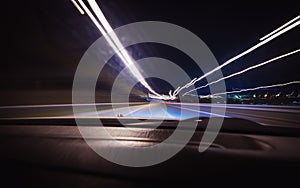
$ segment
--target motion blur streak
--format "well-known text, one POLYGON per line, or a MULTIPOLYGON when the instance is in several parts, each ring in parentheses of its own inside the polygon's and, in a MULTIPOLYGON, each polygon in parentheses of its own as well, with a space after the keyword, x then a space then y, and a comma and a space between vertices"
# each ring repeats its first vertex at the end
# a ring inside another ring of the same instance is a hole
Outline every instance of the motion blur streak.
POLYGON ((215 96, 217 95, 230 94, 235 93, 239 93, 247 91, 252 91, 260 89, 263 89, 275 87, 280 87, 293 84, 300 84, 300 81, 291 81, 291 82, 279 84, 277 84, 266 86, 261 86, 253 88, 243 89, 235 91, 232 91, 226 92, 217 93, 211 94, 215 96))
MULTIPOLYGON (((83 0, 78 0, 78 1, 86 12, 90 18, 99 30, 101 33, 105 38, 109 44, 113 49, 114 51, 118 51, 118 50, 115 46, 113 42, 106 33, 105 31, 90 11, 82 1, 83 0)), ((125 60, 123 56, 119 53, 117 53, 119 57, 120 57, 123 62, 125 62, 125 60)))
POLYGON ((176 96, 177 96, 180 91, 185 88, 187 88, 191 85, 201 80, 224 67, 228 65, 234 61, 251 52, 263 45, 267 43, 281 35, 286 32, 292 29, 300 24, 300 21, 298 21, 281 30, 273 35, 262 41, 254 46, 243 52, 226 61, 226 62, 219 66, 206 73, 200 77, 195 80, 190 82, 178 89, 171 95, 176 96))
POLYGON ((188 94, 194 91, 204 88, 208 86, 219 82, 226 79, 239 75, 246 72, 257 68, 263 66, 280 59, 294 54, 300 52, 300 49, 284 54, 263 62, 259 64, 249 67, 243 70, 232 74, 225 77, 219 79, 215 81, 213 81, 203 86, 199 87, 198 87, 183 94, 183 96, 188 94))
MULTIPOLYGON (((113 30, 112 28, 106 19, 103 13, 100 8, 97 4, 95 0, 87 0, 91 7, 94 12, 100 21, 100 22, 103 26, 105 28, 106 32, 113 32, 113 30)), ((116 36, 116 41, 117 40, 119 41, 117 37, 116 36)), ((113 34, 115 33, 111 33, 113 34)), ((117 35, 113 35, 115 36, 117 35)))
POLYGON ((137 80, 141 82, 141 84, 157 97, 162 97, 160 98, 165 99, 165 97, 155 92, 145 80, 141 73, 139 71, 134 62, 129 55, 123 46, 111 27, 107 21, 104 15, 95 1, 88 0, 88 2, 92 8, 98 18, 100 22, 104 27, 104 28, 100 25, 96 19, 87 7, 83 2, 82 0, 78 0, 78 1, 90 18, 97 27, 101 33, 105 38, 109 44, 113 49, 117 55, 121 58, 122 62, 128 67, 132 74, 137 80))
POLYGON ((149 93, 148 96, 148 97, 153 99, 168 100, 174 100, 178 97, 176 97, 169 95, 170 96, 166 95, 163 94, 161 95, 156 96, 158 95, 153 95, 149 93))
POLYGON ((299 19, 300 19, 300 15, 298 16, 286 23, 270 33, 259 39, 262 40, 260 41, 264 40, 274 34, 286 27, 299 19))
POLYGON ((80 13, 80 14, 84 15, 85 14, 81 7, 79 6, 75 0, 70 0, 80 13))
POLYGON ((130 57, 127 52, 128 51, 121 51, 125 48, 123 46, 116 35, 104 16, 104 15, 99 7, 96 3, 95 1, 88 0, 88 2, 96 15, 100 22, 103 26, 104 33, 102 33, 103 35, 109 33, 109 36, 112 40, 114 44, 114 45, 118 50, 116 53, 120 52, 123 58, 125 58, 124 63, 127 67, 128 66, 135 63, 133 61, 130 57))

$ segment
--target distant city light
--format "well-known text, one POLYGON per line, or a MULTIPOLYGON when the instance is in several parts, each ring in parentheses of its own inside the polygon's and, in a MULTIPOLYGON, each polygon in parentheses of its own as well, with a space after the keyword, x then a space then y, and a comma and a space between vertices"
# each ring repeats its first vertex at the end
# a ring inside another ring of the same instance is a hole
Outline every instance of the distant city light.
POLYGON ((275 95, 275 97, 279 97, 281 94, 281 92, 279 92, 279 93, 275 95))

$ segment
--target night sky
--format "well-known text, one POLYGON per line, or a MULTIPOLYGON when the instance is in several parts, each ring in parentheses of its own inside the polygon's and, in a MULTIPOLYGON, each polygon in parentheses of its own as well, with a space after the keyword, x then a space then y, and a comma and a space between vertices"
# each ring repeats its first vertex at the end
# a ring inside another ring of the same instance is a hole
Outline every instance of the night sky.
MULTIPOLYGON (((36 88, 34 89, 64 89, 71 90, 74 73, 81 57, 91 44, 101 36, 96 28, 86 15, 82 16, 68 0, 20 1, 5 1, 1 12, 3 20, 2 25, 2 44, 4 48, 0 72, 1 91, 36 88)), ((207 2, 197 1, 151 0, 153 1, 133 0, 99 0, 100 6, 113 28, 139 21, 161 21, 173 23, 189 30, 201 38, 211 50, 220 64, 258 43, 260 38, 293 18, 300 14, 300 1, 284 1, 260 4, 263 1, 241 1, 237 2, 223 1, 211 1, 207 2)), ((282 83, 294 80, 300 80, 299 67, 300 54, 285 58, 265 67, 226 81, 227 89, 252 87, 277 83, 282 83)), ((297 27, 266 45, 222 69, 224 76, 271 58, 300 48, 300 27, 297 27)), ((137 47, 132 48, 132 54, 135 58, 156 55, 181 63, 186 58, 179 52, 175 56, 169 54, 175 50, 161 46, 150 45, 146 47, 141 45, 141 52, 136 52, 137 47)), ((190 67, 191 76, 202 74, 190 67)))

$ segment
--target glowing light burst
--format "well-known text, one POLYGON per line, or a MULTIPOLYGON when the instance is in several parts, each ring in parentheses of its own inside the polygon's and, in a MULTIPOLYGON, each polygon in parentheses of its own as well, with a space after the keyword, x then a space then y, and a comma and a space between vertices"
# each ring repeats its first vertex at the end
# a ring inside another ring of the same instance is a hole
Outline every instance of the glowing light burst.
MULTIPOLYGON (((94 0, 88 0, 88 2, 100 22, 100 24, 97 20, 86 5, 84 4, 82 0, 78 0, 78 1, 84 10, 92 21, 96 26, 101 33, 105 38, 108 43, 126 66, 127 66, 134 77, 146 88, 151 92, 153 96, 160 97, 161 99, 168 100, 175 97, 173 97, 165 95, 161 95, 154 91, 148 83, 147 83, 142 75, 136 66, 134 61, 129 55, 122 44, 106 19, 103 13, 97 4, 94 0)), ((75 6, 76 2, 72 1, 75 6)))
POLYGON ((211 82, 203 86, 198 87, 183 94, 183 96, 184 96, 192 92, 197 90, 202 89, 211 85, 230 78, 244 73, 246 72, 260 67, 266 65, 275 61, 283 58, 297 53, 300 52, 300 49, 293 51, 276 57, 271 59, 258 64, 247 68, 241 71, 231 74, 227 76, 211 82))
POLYGON ((181 91, 186 88, 190 87, 192 85, 208 76, 233 62, 238 59, 242 57, 260 47, 278 37, 288 31, 292 29, 300 24, 300 21, 298 21, 286 27, 273 34, 264 40, 255 45, 247 50, 231 58, 221 65, 215 68, 201 76, 201 77, 194 79, 185 85, 181 87, 178 87, 173 93, 171 92, 169 93, 173 96, 177 96, 179 93, 181 91))
POLYGON ((293 81, 285 83, 271 85, 265 86, 261 86, 253 88, 243 89, 235 91, 223 92, 211 94, 214 96, 228 94, 239 93, 248 91, 252 91, 262 89, 264 89, 276 87, 280 87, 289 85, 294 84, 300 84, 300 81, 293 81))

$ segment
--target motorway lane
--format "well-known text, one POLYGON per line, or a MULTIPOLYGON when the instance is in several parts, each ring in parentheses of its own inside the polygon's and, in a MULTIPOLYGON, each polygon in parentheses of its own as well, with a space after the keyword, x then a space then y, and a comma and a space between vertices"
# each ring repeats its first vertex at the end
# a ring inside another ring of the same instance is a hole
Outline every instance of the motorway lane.
MULTIPOLYGON (((113 110, 111 108, 111 104, 100 103, 96 104, 98 110, 96 113, 89 111, 91 105, 88 104, 84 105, 80 105, 83 109, 84 113, 78 114, 81 117, 116 117, 120 116, 132 118, 163 119, 181 120, 200 117, 232 117, 246 119, 257 122, 263 125, 291 127, 300 127, 300 106, 251 105, 233 104, 210 104, 179 103, 173 103, 169 102, 163 103, 158 103, 153 102, 149 103, 135 103, 128 106, 128 103, 124 103, 116 104, 117 107, 113 110)), ((33 106, 0 107, 0 118, 73 118, 72 105, 43 105, 37 106, 33 105, 33 106)))
MULTIPOLYGON (((230 117, 246 119, 259 123, 263 125, 272 126, 295 127, 300 127, 300 106, 284 106, 252 105, 230 104, 225 105, 221 104, 203 104, 181 103, 150 103, 148 104, 138 105, 127 108, 118 108, 114 110, 107 110, 98 112, 98 116, 103 116, 116 117, 118 113, 121 114, 125 117, 129 117, 150 118, 183 120, 192 118, 203 117, 225 117, 230 118, 230 117)), ((87 113, 81 115, 95 116, 95 113, 87 113)))
MULTIPOLYGON (((273 126, 293 127, 300 128, 300 106, 287 106, 265 105, 255 105, 233 104, 226 104, 228 105, 220 104, 200 104, 200 112, 211 112, 212 106, 217 112, 219 108, 220 111, 226 109, 226 116, 229 117, 239 118, 246 119, 262 124, 262 125, 273 126)), ((184 103, 186 104, 181 104, 182 108, 189 108, 193 109, 195 106, 199 106, 199 104, 192 104, 184 103)), ((174 103, 169 105, 181 106, 174 103)))
POLYGON ((104 117, 116 117, 120 115, 123 117, 131 117, 147 119, 162 119, 183 120, 200 117, 230 117, 225 115, 225 109, 220 110, 218 107, 217 112, 218 113, 214 113, 209 111, 201 111, 199 106, 195 105, 191 105, 187 106, 179 103, 167 103, 159 102, 157 103, 151 103, 140 105, 124 107, 100 111, 94 112, 86 112, 77 115, 80 117, 93 117, 97 116, 104 117), (222 110, 224 111, 222 114, 222 110))

